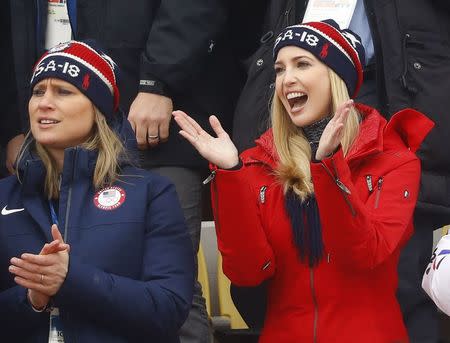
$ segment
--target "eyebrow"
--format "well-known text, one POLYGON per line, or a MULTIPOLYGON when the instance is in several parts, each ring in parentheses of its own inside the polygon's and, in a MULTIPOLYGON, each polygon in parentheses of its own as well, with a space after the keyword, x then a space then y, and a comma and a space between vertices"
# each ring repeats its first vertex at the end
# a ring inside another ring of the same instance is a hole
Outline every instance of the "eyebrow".
MULTIPOLYGON (((304 58, 310 60, 308 61, 312 61, 312 60, 309 56, 303 55, 299 55, 297 56, 296 56, 290 59, 291 62, 295 62, 299 60, 304 58)), ((279 64, 283 64, 283 63, 277 60, 274 64, 276 65, 279 64)))

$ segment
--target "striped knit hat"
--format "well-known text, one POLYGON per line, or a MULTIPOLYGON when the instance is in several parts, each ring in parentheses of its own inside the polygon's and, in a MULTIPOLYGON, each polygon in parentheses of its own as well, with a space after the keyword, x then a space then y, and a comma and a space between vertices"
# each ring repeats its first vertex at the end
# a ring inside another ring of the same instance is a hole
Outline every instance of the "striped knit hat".
POLYGON ((286 27, 278 36, 274 44, 273 55, 275 60, 280 49, 286 46, 296 46, 309 51, 341 77, 345 83, 350 97, 353 98, 357 95, 363 80, 363 70, 362 61, 365 61, 365 57, 364 48, 358 35, 347 29, 341 30, 336 22, 332 19, 328 19, 320 22, 312 22, 286 27))
POLYGON ((43 55, 35 65, 30 83, 31 89, 40 81, 47 78, 57 78, 70 83, 79 89, 83 94, 87 96, 106 118, 111 118, 114 112, 117 110, 119 102, 119 92, 116 79, 118 71, 118 67, 111 58, 102 51, 96 47, 95 41, 70 41, 58 45, 52 48, 43 55))

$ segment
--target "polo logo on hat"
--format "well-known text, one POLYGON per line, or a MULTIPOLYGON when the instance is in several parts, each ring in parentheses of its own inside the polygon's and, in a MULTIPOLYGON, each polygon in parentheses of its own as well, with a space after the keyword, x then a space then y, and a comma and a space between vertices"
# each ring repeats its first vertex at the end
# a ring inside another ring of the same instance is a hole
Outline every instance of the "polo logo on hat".
POLYGON ((323 59, 327 57, 328 53, 329 43, 325 43, 322 47, 320 54, 320 57, 323 59))
POLYGON ((103 189, 96 193, 93 200, 96 207, 100 209, 108 211, 116 209, 124 203, 126 198, 126 194, 124 190, 119 187, 114 186, 108 187, 103 189))
POLYGON ((83 80, 82 85, 83 89, 87 90, 89 88, 90 82, 90 74, 85 74, 84 78, 83 76, 83 80))

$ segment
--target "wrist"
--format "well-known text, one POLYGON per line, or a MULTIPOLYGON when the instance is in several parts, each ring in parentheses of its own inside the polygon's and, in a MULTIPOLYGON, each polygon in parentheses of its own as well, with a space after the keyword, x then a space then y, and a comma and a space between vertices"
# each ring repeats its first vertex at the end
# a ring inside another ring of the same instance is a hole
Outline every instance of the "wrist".
POLYGON ((339 144, 335 149, 330 152, 327 153, 323 152, 317 151, 315 158, 318 161, 320 161, 326 158, 330 158, 331 157, 339 150, 340 146, 339 144))
POLYGON ((230 171, 237 170, 239 170, 242 166, 243 164, 241 159, 238 159, 238 163, 233 166, 229 168, 222 168, 222 169, 230 171))
POLYGON ((227 161, 221 165, 220 166, 218 165, 219 168, 227 170, 231 170, 236 169, 236 167, 240 165, 240 161, 239 157, 236 157, 236 159, 233 159, 229 161, 227 161))
POLYGON ((42 312, 46 311, 50 308, 49 304, 50 304, 49 298, 45 296, 42 300, 38 300, 37 298, 32 295, 30 290, 28 290, 27 295, 27 299, 34 312, 42 312))

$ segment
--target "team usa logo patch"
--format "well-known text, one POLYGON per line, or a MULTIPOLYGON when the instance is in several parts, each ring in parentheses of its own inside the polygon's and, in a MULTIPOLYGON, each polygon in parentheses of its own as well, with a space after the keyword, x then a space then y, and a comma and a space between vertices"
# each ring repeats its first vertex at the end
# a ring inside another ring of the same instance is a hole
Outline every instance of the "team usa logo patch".
POLYGON ((114 186, 112 187, 108 187, 103 189, 96 193, 93 200, 96 207, 100 209, 108 211, 116 209, 122 205, 125 201, 126 197, 126 193, 123 189, 119 187, 114 186))

